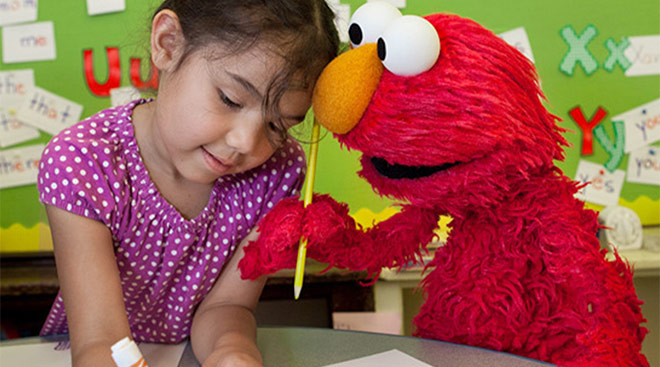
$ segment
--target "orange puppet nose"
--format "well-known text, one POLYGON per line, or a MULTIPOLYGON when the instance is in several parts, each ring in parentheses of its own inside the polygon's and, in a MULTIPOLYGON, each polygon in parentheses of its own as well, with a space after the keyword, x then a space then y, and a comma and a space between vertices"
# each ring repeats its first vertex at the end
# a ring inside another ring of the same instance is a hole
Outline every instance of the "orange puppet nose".
POLYGON ((315 86, 312 102, 315 117, 320 124, 333 133, 344 134, 348 132, 359 122, 379 83, 383 68, 381 61, 377 56, 376 43, 364 45, 340 55, 325 67, 315 86))

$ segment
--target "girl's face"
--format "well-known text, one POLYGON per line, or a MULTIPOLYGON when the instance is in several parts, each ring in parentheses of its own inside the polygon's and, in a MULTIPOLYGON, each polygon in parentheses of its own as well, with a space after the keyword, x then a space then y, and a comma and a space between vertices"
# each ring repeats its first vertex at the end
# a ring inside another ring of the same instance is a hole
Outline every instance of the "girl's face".
POLYGON ((282 140, 282 128, 288 128, 301 122, 311 104, 311 87, 305 90, 292 90, 285 92, 279 103, 281 123, 272 120, 272 116, 264 117, 263 102, 268 85, 282 66, 282 59, 256 47, 246 52, 220 58, 205 57, 203 50, 189 55, 176 71, 163 76, 159 90, 155 120, 162 145, 176 171, 185 179, 199 183, 211 183, 221 176, 246 171, 262 164, 271 156, 282 140))

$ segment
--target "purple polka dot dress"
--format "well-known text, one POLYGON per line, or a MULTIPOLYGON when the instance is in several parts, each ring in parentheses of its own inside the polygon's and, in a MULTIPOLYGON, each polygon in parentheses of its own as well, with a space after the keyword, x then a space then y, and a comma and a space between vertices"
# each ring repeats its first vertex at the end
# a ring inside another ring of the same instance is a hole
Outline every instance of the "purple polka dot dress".
MULTIPOLYGON (((220 178, 215 184, 208 204, 196 218, 187 220, 159 194, 143 164, 135 137, 131 117, 133 108, 146 100, 138 100, 126 105, 104 110, 62 131, 50 141, 42 156, 38 178, 38 188, 42 202, 82 216, 103 222, 111 232, 123 290, 125 307, 133 336, 137 341, 165 343, 177 343, 188 337, 196 308, 210 290, 225 264, 241 241, 273 205, 283 198, 297 194, 303 184, 305 167, 304 152, 298 143, 290 139, 264 164, 249 171, 220 178)), ((68 333, 62 297, 59 293, 41 331, 41 335, 68 333)))

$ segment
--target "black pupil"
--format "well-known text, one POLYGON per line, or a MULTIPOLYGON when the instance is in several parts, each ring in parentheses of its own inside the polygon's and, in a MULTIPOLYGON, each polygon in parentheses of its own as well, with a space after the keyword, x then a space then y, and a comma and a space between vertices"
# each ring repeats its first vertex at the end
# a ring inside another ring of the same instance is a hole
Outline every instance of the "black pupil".
POLYGON ((349 37, 351 41, 354 45, 358 45, 362 42, 363 36, 360 26, 355 23, 354 23, 350 25, 349 30, 349 37))
POLYGON ((377 42, 377 54, 380 60, 383 61, 385 60, 386 54, 386 48, 384 40, 381 38, 379 38, 377 42))

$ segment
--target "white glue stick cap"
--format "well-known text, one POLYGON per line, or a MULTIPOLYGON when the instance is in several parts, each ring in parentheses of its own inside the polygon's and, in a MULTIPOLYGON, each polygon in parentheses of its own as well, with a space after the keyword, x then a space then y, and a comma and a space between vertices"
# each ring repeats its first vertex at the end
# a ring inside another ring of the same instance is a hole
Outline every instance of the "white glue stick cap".
POLYGON ((126 337, 111 346, 112 353, 112 357, 118 367, 133 367, 131 366, 147 367, 146 363, 136 343, 127 337, 126 337))

